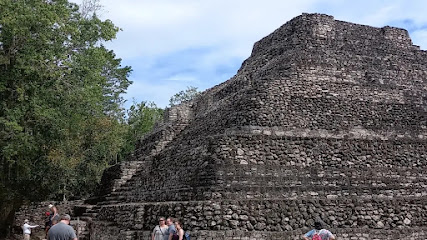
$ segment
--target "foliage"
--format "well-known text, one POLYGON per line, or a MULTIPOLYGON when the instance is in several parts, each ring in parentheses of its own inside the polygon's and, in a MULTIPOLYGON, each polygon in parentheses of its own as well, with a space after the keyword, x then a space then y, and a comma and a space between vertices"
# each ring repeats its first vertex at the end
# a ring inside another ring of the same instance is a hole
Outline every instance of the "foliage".
POLYGON ((136 142, 140 139, 147 133, 152 130, 155 124, 161 121, 164 111, 163 109, 157 107, 155 103, 151 102, 146 102, 144 101, 140 103, 135 103, 129 108, 128 113, 127 125, 128 129, 125 138, 125 143, 122 149, 121 155, 122 159, 127 159, 130 154, 135 150, 135 146, 136 142))
POLYGON ((173 96, 170 98, 169 102, 170 106, 174 106, 179 104, 183 102, 191 100, 200 94, 200 93, 197 89, 197 87, 190 86, 185 90, 183 90, 177 93, 173 96))
MULTIPOLYGON (((156 122, 161 121, 163 110, 151 102, 134 103, 126 113, 123 107, 123 94, 131 83, 128 78, 132 68, 121 66, 121 59, 116 58, 114 53, 103 46, 103 42, 114 39, 119 30, 110 20, 102 21, 95 15, 99 8, 99 0, 86 0, 81 11, 77 5, 64 0, 0 0, 0 96, 2 100, 0 104, 0 201, 57 199, 86 196, 95 189, 105 168, 120 161, 126 160, 134 150, 136 142, 152 129, 156 122)), ((188 87, 187 90, 175 94, 170 101, 171 106, 190 100, 199 94, 196 87, 188 87)))
POLYGON ((117 161, 118 154, 125 143, 122 136, 127 132, 122 105, 124 100, 121 96, 131 83, 128 78, 132 68, 120 66, 121 59, 116 58, 115 54, 104 47, 101 43, 114 39, 119 29, 110 20, 102 21, 94 14, 90 16, 81 14, 77 5, 64 0, 0 0, 0 96, 2 100, 0 108, 0 184, 12 195, 32 200, 39 200, 51 197, 80 196, 88 194, 95 188, 103 170, 112 162, 117 161))

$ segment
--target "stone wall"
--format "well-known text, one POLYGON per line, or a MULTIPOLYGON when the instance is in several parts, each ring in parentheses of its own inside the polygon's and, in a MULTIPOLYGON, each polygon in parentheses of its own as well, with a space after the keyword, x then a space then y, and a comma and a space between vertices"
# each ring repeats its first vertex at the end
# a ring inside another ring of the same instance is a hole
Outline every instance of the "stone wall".
POLYGON ((84 202, 81 200, 76 201, 60 202, 56 203, 52 201, 40 202, 36 202, 23 205, 15 215, 11 239, 22 239, 22 230, 21 226, 24 224, 24 220, 27 219, 30 221, 30 225, 39 225, 40 227, 32 229, 32 235, 31 239, 36 239, 40 240, 45 239, 45 223, 46 217, 45 213, 49 211, 48 204, 54 204, 60 214, 69 214, 72 218, 70 224, 75 230, 80 240, 84 240, 83 233, 87 230, 87 226, 85 221, 79 219, 74 212, 74 207, 82 204, 84 202))
POLYGON ((374 229, 399 229, 423 227, 425 223, 425 217, 427 213, 427 208, 420 206, 427 198, 411 199, 374 199, 362 199, 342 197, 331 199, 318 199, 307 197, 293 200, 292 199, 232 200, 198 202, 194 201, 184 202, 166 202, 154 204, 150 203, 108 205, 101 208, 98 217, 110 222, 120 229, 142 230, 149 229, 156 224, 158 216, 167 216, 172 215, 182 220, 186 229, 197 230, 230 230, 237 229, 241 230, 274 231, 288 231, 304 229, 313 224, 312 216, 319 216, 332 228, 346 229, 350 232, 352 227, 361 227, 365 226, 374 229), (110 215, 112 211, 120 211, 120 215, 110 215))
MULTIPOLYGON (((360 232, 368 234, 369 238, 376 239, 384 239, 395 234, 397 229, 403 233, 420 234, 425 232, 425 218, 427 211, 425 207, 419 206, 427 199, 413 200, 384 200, 380 203, 369 200, 362 200, 341 198, 333 200, 264 200, 189 202, 185 202, 149 204, 124 204, 104 207, 100 210, 99 217, 110 223, 109 231, 117 231, 113 236, 120 232, 140 233, 155 226, 158 216, 174 215, 183 220, 185 229, 189 229, 193 236, 203 236, 202 231, 208 231, 212 234, 219 235, 232 231, 236 232, 241 231, 246 232, 241 236, 248 236, 252 234, 266 234, 270 236, 285 237, 290 233, 294 233, 293 239, 309 230, 308 226, 312 224, 311 216, 320 215, 341 240, 360 232), (111 215, 110 212, 120 212, 120 215, 111 215), (382 232, 388 232, 384 235, 377 235, 382 232), (268 232, 276 232, 273 236, 268 232), (366 232, 360 230, 366 228, 366 232)), ((113 233, 109 232, 104 235, 102 226, 99 232, 95 231, 100 223, 95 223, 93 234, 104 239, 115 239, 107 237, 113 233)))

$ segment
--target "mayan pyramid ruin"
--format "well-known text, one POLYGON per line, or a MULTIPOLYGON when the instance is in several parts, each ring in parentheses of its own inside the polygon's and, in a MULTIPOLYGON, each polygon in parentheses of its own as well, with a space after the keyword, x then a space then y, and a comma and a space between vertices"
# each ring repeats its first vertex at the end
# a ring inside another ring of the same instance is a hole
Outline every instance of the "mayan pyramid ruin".
POLYGON ((168 110, 164 120, 152 132, 139 142, 132 160, 112 167, 105 172, 99 195, 89 201, 94 205, 85 215, 93 217, 89 226, 91 240, 141 239, 148 240, 159 216, 177 216, 192 235, 192 240, 229 239, 300 239, 301 234, 312 228, 314 218, 321 218, 338 239, 427 239, 427 52, 413 45, 406 30, 387 26, 380 28, 334 20, 332 16, 320 14, 303 14, 294 18, 266 37, 255 43, 251 56, 245 60, 236 75, 227 81, 204 92, 197 98, 168 110))

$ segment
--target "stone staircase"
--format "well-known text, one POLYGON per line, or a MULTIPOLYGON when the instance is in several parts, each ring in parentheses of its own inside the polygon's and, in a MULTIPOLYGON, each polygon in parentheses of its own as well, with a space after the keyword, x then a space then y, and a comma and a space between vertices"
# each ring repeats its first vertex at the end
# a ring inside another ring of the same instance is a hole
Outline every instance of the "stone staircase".
POLYGON ((101 181, 101 186, 100 195, 108 195, 115 192, 129 180, 139 171, 150 166, 151 159, 164 149, 181 131, 187 127, 190 120, 190 114, 191 102, 170 108, 166 111, 163 122, 156 126, 154 130, 145 136, 137 144, 137 150, 132 157, 130 161, 123 162, 112 167, 104 172, 103 178, 101 181))
POLYGON ((90 239, 90 234, 86 227, 97 217, 101 205, 120 203, 121 198, 120 195, 122 187, 139 171, 143 171, 150 163, 151 159, 164 149, 188 124, 189 118, 189 111, 191 102, 170 108, 166 111, 164 122, 156 126, 154 130, 138 142, 137 146, 141 146, 132 158, 132 160, 118 164, 105 171, 101 185, 100 194, 85 201, 84 205, 75 206, 76 217, 78 217, 82 227, 79 239, 90 239), (154 135, 156 140, 152 141, 154 135))

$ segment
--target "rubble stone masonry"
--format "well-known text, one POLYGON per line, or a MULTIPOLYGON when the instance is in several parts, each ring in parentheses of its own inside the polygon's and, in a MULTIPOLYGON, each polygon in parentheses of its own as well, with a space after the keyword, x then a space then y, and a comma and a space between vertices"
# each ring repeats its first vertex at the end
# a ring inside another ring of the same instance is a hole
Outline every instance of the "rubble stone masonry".
POLYGON ((104 184, 90 224, 90 239, 147 239, 159 216, 172 216, 180 218, 194 239, 299 239, 300 235, 310 229, 316 217, 320 217, 339 239, 427 239, 427 52, 413 45, 406 30, 392 27, 378 28, 334 20, 331 16, 319 14, 303 14, 286 23, 270 35, 255 43, 251 56, 245 60, 237 74, 227 81, 206 91, 191 101, 169 109, 163 122, 139 142, 132 160, 107 170, 103 179, 104 184))

